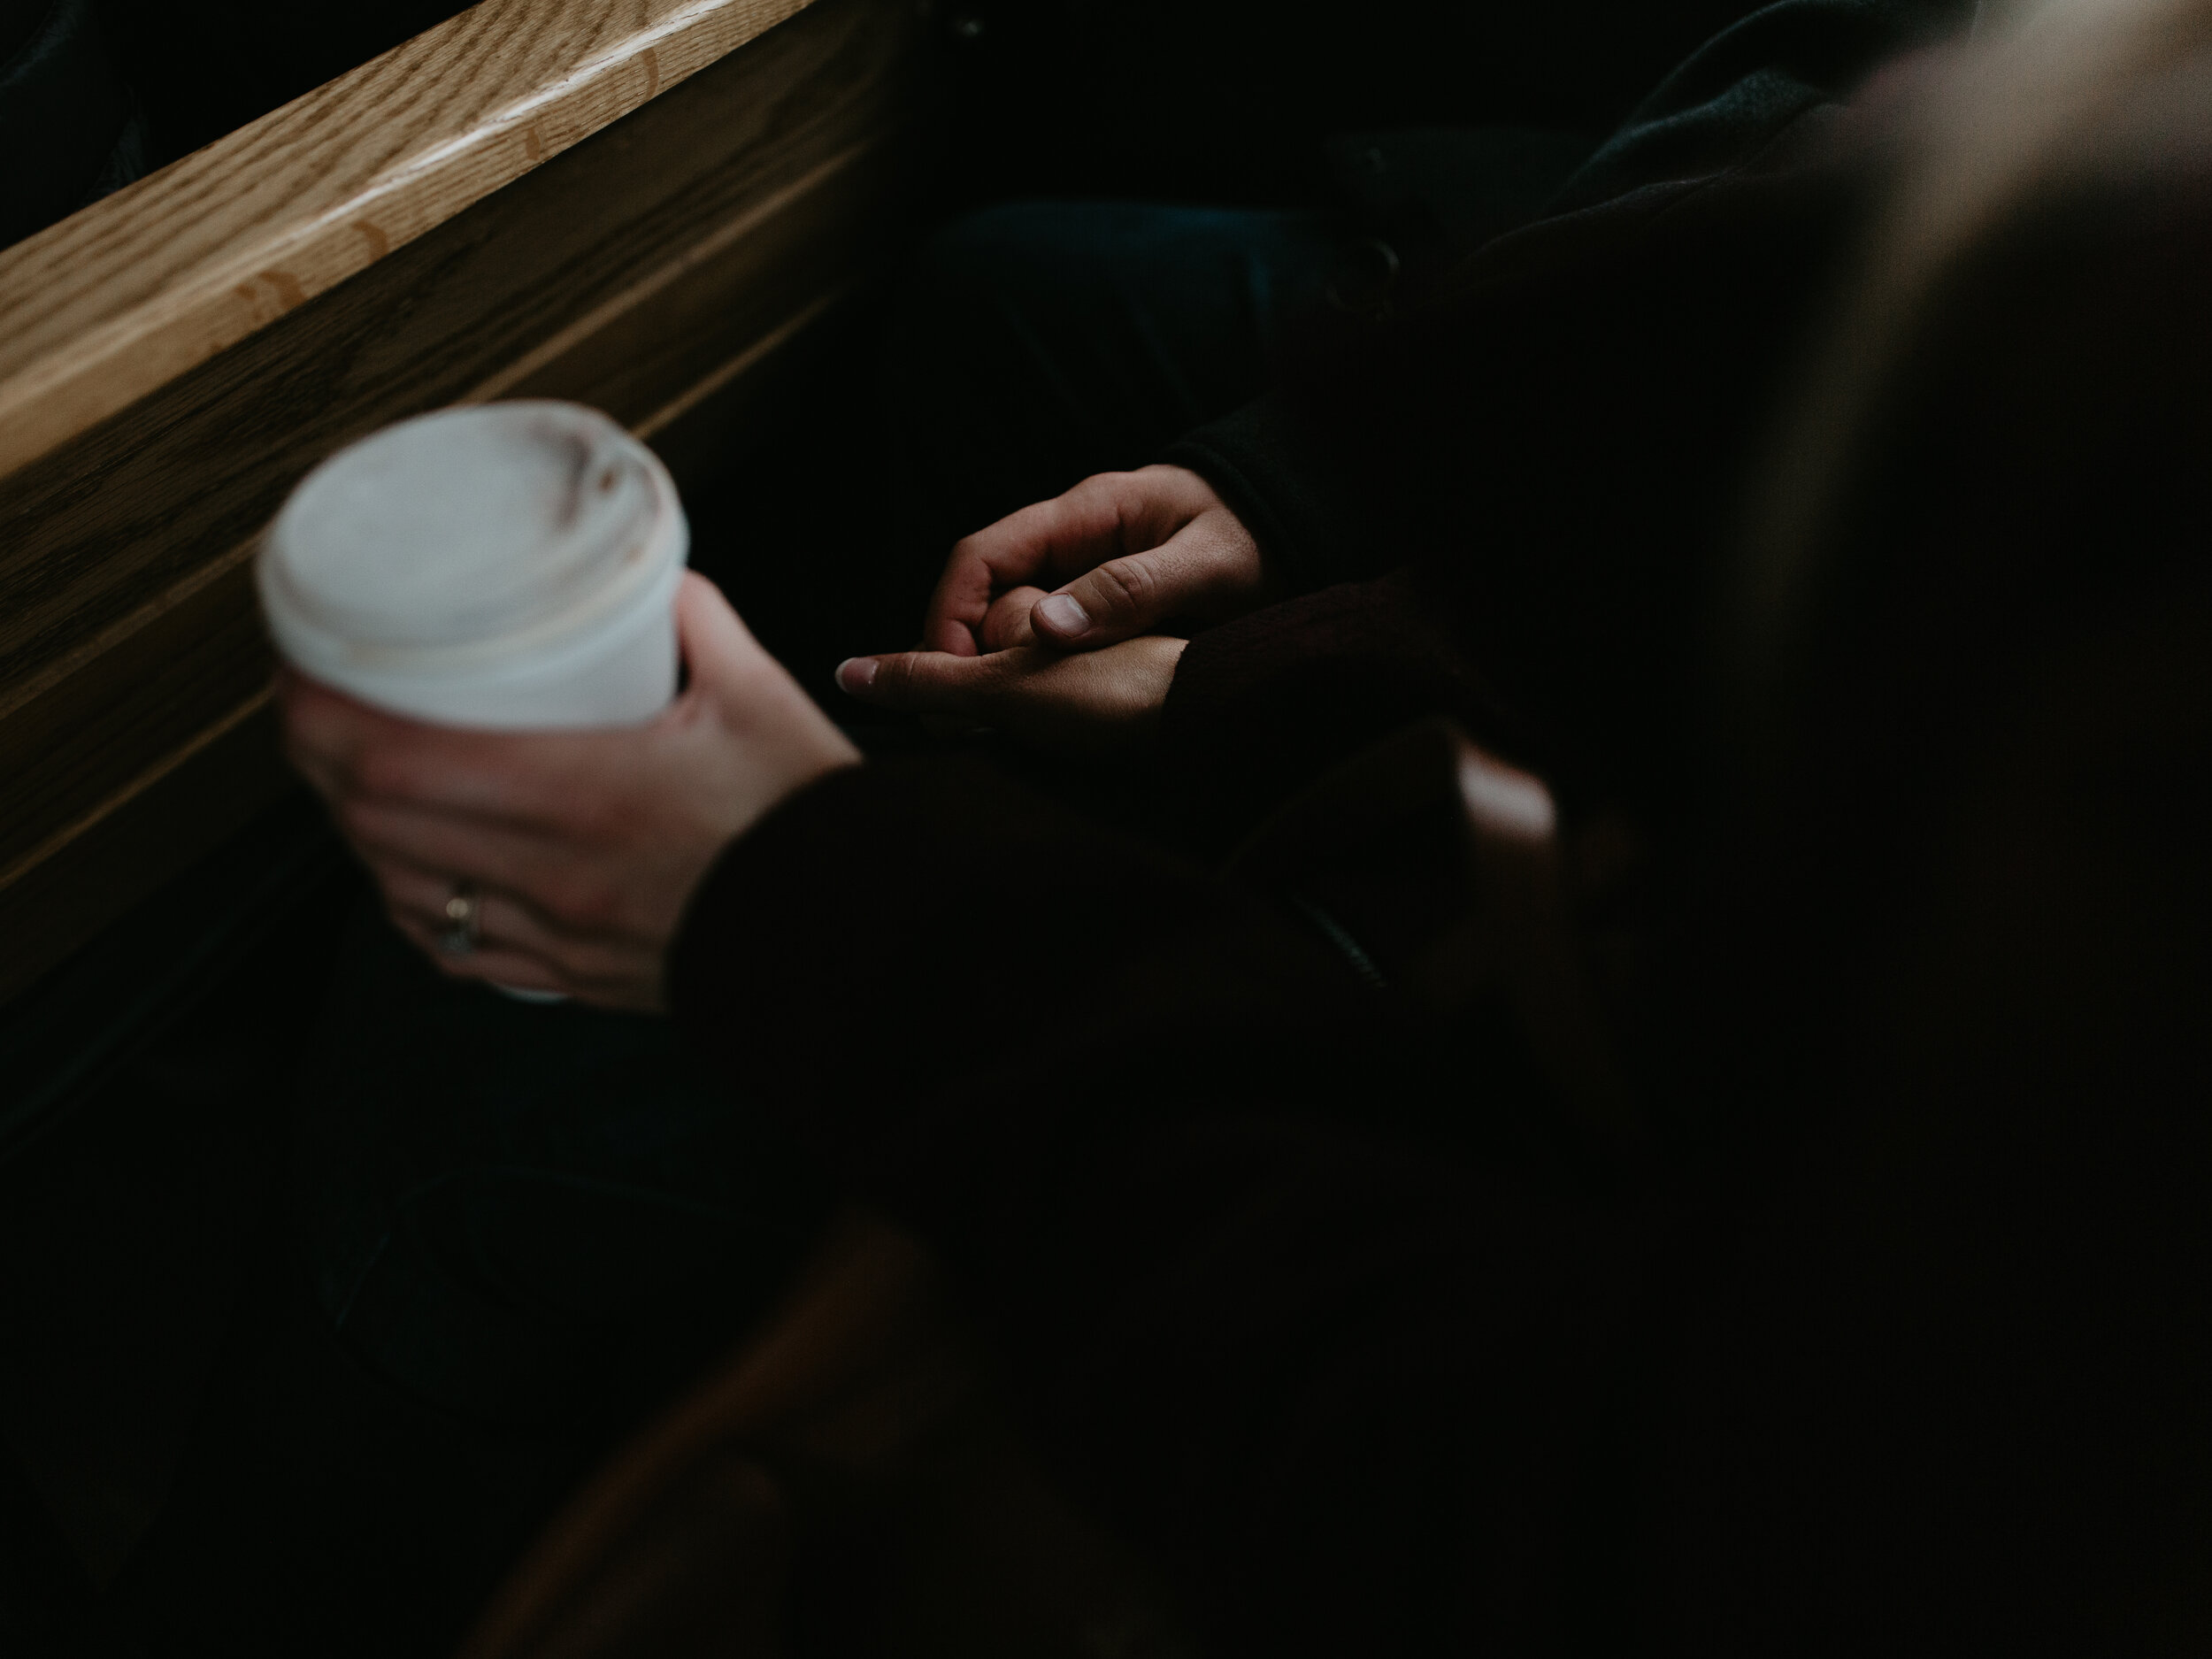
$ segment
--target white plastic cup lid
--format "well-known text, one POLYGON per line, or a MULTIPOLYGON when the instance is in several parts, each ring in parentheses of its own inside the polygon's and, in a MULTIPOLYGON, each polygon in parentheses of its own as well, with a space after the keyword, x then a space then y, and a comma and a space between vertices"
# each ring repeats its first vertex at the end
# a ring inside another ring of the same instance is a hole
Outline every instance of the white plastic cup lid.
POLYGON ((672 483, 656 457, 608 417, 580 405, 534 399, 442 411, 389 426, 327 458, 297 486, 265 536, 257 574, 265 608, 280 650, 303 671, 377 703, 380 688, 411 681, 459 683, 574 656, 672 584, 687 541, 672 483))

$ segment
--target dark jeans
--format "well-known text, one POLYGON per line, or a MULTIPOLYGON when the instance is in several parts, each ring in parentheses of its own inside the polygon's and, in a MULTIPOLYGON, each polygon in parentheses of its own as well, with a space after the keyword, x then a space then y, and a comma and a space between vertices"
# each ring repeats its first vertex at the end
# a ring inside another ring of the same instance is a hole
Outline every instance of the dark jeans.
POLYGON ((954 541, 1022 506, 1058 494, 1093 472, 1140 467, 1183 431, 1230 411, 1267 388, 1275 355, 1302 314, 1320 310, 1333 271, 1356 257, 1359 236, 1323 212, 1233 211, 1124 204, 1024 203, 987 210, 956 222, 922 250, 902 288, 893 327, 887 388, 895 485, 903 530, 936 571, 954 541))
POLYGON ((701 1075, 665 1021, 568 1006, 528 1005, 439 975, 364 896, 342 946, 335 979, 296 1082, 288 1271, 221 1372, 167 1507, 132 1563, 119 1600, 157 1652, 394 1655, 442 1651, 571 1485, 741 1337, 798 1261, 830 1195, 826 1183, 752 1102, 701 1075))
POLYGON ((572 1005, 544 1007, 444 979, 372 910, 359 915, 301 1091, 303 1111, 296 1175, 300 1215, 312 1250, 314 1305, 342 1344, 389 1380, 456 1417, 494 1430, 571 1431, 626 1418, 657 1401, 733 1336, 774 1288, 818 1212, 825 1193, 761 1110, 701 1076, 666 1022, 572 1005))

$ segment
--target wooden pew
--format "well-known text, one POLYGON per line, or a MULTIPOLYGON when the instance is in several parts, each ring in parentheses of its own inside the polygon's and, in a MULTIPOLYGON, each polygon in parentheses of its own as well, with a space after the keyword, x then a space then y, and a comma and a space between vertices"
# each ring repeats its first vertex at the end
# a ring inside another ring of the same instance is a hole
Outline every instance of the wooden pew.
POLYGON ((770 414, 774 381, 813 326, 871 275, 895 224, 923 105, 918 8, 905 0, 490 0, 0 255, 0 1001, 19 989, 291 787, 272 741, 271 667, 249 580, 254 538, 296 478, 334 449, 390 420, 454 403, 533 395, 573 398, 603 406, 661 449, 683 481, 770 414))

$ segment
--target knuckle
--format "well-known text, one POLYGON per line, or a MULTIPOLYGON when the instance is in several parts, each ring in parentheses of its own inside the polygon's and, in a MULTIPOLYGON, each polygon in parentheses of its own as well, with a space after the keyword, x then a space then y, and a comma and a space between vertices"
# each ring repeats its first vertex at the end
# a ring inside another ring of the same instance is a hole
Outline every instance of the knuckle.
POLYGON ((407 795, 418 781, 418 770, 410 756, 387 746, 365 746, 354 753, 342 769, 342 774, 349 780, 355 792, 372 797, 392 797, 407 795))
POLYGON ((1080 481, 1050 504, 1056 508, 1064 534, 1110 534, 1121 525, 1130 507, 1136 474, 1124 472, 1095 473, 1080 481))
POLYGON ((291 762, 327 793, 336 795, 361 794, 358 746, 328 741, 319 734, 288 727, 285 735, 285 750, 291 762))
POLYGON ((878 660, 877 671, 870 687, 879 698, 888 700, 903 700, 913 689, 913 675, 910 657, 903 654, 883 657, 878 660))
POLYGON ((1147 615, 1157 598, 1158 586, 1156 575, 1145 561, 1132 557, 1110 560, 1094 572, 1096 595, 1102 600, 1110 614, 1139 617, 1147 615))
POLYGON ((616 927, 624 912, 623 893, 617 883, 594 873, 580 879, 571 893, 566 918, 569 926, 580 933, 601 933, 616 927))
MULTIPOLYGON (((944 672, 918 654, 909 657, 899 664, 898 695, 910 705, 931 710, 951 709, 961 701, 962 677, 944 672)), ((956 659, 978 664, 977 675, 988 675, 996 658, 992 655, 972 659, 956 659)))
POLYGON ((342 835, 357 845, 375 842, 380 824, 372 811, 358 796, 347 795, 333 803, 331 810, 333 817, 342 835))
POLYGON ((549 803, 546 826, 569 845, 594 849, 617 848, 634 837, 639 829, 637 804, 629 792, 619 787, 603 787, 577 793, 567 799, 549 803))

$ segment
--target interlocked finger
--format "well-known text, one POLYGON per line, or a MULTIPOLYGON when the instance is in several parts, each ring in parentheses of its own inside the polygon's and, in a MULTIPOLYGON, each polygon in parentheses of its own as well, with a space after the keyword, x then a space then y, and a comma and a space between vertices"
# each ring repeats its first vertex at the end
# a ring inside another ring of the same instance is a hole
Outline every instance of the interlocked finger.
POLYGON ((379 801, 348 800, 334 804, 334 812, 342 831, 374 865, 413 869, 446 881, 472 880, 488 893, 517 894, 549 890, 575 862, 575 851, 551 839, 457 814, 379 801))
POLYGON ((643 946, 618 936, 588 936, 561 929, 517 896, 495 888, 474 890, 474 945, 463 953, 447 948, 456 920, 451 909, 457 884, 427 871, 400 863, 380 860, 373 868, 394 915, 458 973, 507 980, 485 966, 495 959, 517 958, 536 964, 540 972, 561 980, 560 989, 622 978, 643 946))

